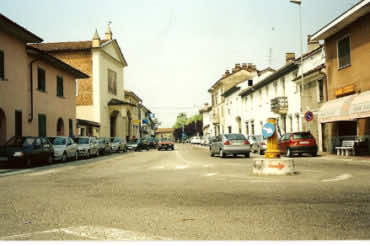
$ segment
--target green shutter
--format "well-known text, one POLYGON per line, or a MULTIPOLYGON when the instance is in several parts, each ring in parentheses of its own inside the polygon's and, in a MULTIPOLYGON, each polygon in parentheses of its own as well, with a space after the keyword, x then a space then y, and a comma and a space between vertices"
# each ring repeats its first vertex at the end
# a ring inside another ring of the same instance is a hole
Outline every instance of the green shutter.
POLYGON ((63 78, 59 76, 57 76, 57 96, 62 97, 64 96, 63 83, 63 78))
POLYGON ((39 136, 42 137, 46 137, 46 115, 40 114, 38 116, 38 120, 39 136))
POLYGON ((39 68, 38 69, 38 88, 40 91, 44 91, 44 93, 46 88, 45 83, 45 71, 43 69, 39 68))
POLYGON ((0 79, 4 79, 4 52, 2 51, 0 51, 0 79))

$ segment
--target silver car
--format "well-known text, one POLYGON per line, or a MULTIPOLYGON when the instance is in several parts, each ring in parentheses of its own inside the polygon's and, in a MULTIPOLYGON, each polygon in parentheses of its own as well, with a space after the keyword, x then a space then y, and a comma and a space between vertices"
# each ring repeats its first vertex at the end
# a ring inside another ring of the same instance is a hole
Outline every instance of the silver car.
POLYGON ((109 138, 99 137, 101 138, 97 138, 98 147, 100 155, 111 153, 111 143, 109 138))
POLYGON ((251 148, 253 153, 257 153, 261 155, 263 155, 265 152, 267 148, 267 140, 262 137, 264 136, 260 135, 255 135, 257 136, 251 136, 253 137, 253 141, 254 142, 250 141, 251 145, 251 148))
POLYGON ((59 136, 55 137, 48 137, 49 141, 52 143, 54 150, 54 154, 53 159, 59 161, 65 162, 69 159, 73 159, 77 160, 78 158, 78 147, 70 137, 66 137, 59 136))
POLYGON ((125 152, 127 151, 127 147, 123 138, 117 137, 114 137, 110 138, 112 152, 120 152, 124 151, 125 152))
POLYGON ((210 154, 212 157, 216 154, 217 154, 222 158, 223 158, 228 155, 233 155, 234 157, 240 154, 243 155, 248 158, 250 157, 251 146, 249 142, 243 134, 224 134, 216 137, 212 142, 210 146, 210 154))
POLYGON ((78 156, 80 157, 84 157, 89 158, 92 156, 99 156, 98 145, 96 139, 93 137, 78 137, 73 140, 78 144, 78 156))

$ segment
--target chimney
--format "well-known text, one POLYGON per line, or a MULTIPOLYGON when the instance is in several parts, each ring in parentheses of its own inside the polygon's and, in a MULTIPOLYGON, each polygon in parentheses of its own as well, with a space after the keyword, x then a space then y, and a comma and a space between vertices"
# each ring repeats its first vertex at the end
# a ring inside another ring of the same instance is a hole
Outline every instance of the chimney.
POLYGON ((318 40, 316 41, 311 40, 311 37, 313 36, 309 35, 308 34, 307 41, 308 52, 310 52, 320 47, 319 41, 318 40))
POLYGON ((238 64, 235 64, 235 70, 237 71, 241 70, 241 66, 239 62, 238 64))
POLYGON ((295 59, 295 53, 286 53, 286 64, 293 62, 295 59))
POLYGON ((248 68, 247 63, 242 63, 242 69, 246 70, 248 68))
POLYGON ((253 71, 257 70, 256 67, 256 65, 253 65, 251 66, 252 70, 255 70, 253 71))
POLYGON ((95 48, 100 47, 100 39, 99 35, 97 31, 97 28, 96 30, 93 37, 92 42, 92 47, 95 48))
POLYGON ((225 77, 229 76, 230 75, 230 71, 228 70, 226 70, 224 76, 225 77))
POLYGON ((108 23, 107 31, 105 33, 105 39, 108 40, 112 40, 112 32, 110 26, 111 22, 108 23))

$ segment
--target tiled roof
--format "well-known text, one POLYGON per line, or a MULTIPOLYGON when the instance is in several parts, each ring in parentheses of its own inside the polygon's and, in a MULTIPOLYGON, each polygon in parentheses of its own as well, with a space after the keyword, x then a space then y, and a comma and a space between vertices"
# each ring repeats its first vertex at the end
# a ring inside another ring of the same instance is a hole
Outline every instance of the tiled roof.
MULTIPOLYGON (((49 52, 50 51, 56 52, 61 51, 77 51, 90 50, 92 47, 92 41, 75 41, 71 42, 66 42, 46 43, 38 43, 30 44, 30 46, 40 49, 40 50, 49 52)), ((103 43, 109 40, 102 40, 101 43, 102 45, 103 43)))

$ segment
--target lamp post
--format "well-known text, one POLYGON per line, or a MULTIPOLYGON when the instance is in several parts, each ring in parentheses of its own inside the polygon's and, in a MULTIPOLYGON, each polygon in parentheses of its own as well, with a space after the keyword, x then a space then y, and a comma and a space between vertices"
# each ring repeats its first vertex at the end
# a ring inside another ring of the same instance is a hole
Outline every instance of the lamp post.
POLYGON ((299 6, 299 16, 300 34, 300 43, 301 57, 300 61, 301 69, 301 88, 302 86, 301 93, 301 111, 303 111, 302 104, 303 104, 304 92, 304 81, 303 62, 303 38, 302 16, 302 4, 301 0, 290 0, 291 3, 298 4, 299 6))

